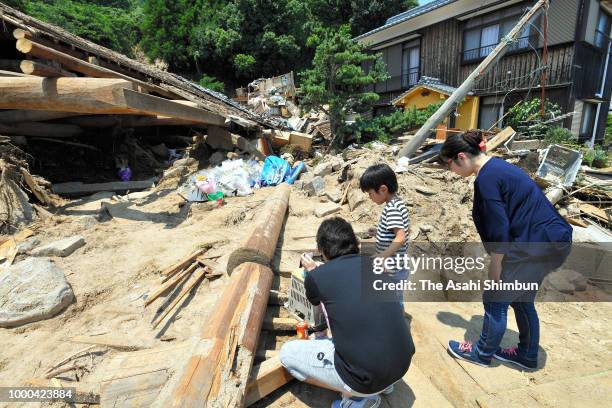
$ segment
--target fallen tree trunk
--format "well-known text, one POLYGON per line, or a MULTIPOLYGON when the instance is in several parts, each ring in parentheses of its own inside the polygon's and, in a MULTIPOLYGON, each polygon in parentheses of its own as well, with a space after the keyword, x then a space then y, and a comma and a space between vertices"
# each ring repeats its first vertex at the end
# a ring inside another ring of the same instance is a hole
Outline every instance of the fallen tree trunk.
POLYGON ((194 407, 243 407, 247 383, 252 365, 272 283, 273 273, 268 267, 253 263, 244 263, 236 269, 227 287, 211 313, 212 318, 205 325, 199 344, 195 348, 196 354, 191 357, 182 372, 176 385, 166 397, 162 394, 161 406, 187 408, 194 407))
POLYGON ((95 114, 130 114, 157 115, 198 122, 212 125, 225 126, 225 117, 206 110, 189 106, 170 100, 133 91, 131 82, 120 79, 92 78, 54 78, 28 77, 26 78, 0 78, 0 109, 25 109, 76 112, 95 114))
POLYGON ((262 213, 264 217, 243 245, 239 248, 232 252, 228 260, 227 269, 228 274, 231 274, 234 269, 243 262, 253 262, 265 265, 269 265, 275 253, 277 242, 284 220, 285 215, 288 205, 290 193, 290 186, 283 183, 277 187, 275 194, 268 198, 268 204, 262 213))

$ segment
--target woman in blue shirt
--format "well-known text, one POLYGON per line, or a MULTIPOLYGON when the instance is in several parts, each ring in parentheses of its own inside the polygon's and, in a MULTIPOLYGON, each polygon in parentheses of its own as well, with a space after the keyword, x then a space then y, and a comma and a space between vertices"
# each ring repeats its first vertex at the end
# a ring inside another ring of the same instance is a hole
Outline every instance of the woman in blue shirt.
MULTIPOLYGON (((546 274, 560 266, 568 255, 572 236, 572 228, 559 214, 532 179, 519 168, 501 159, 485 156, 486 144, 481 131, 473 130, 447 138, 441 150, 440 157, 450 170, 464 178, 475 174, 472 216, 478 232, 490 257, 489 274, 490 282, 515 282, 536 284, 538 288, 546 274)), ((527 291, 511 290, 489 290, 482 294, 485 312, 482 332, 477 343, 450 341, 448 351, 455 357, 484 366, 490 365, 492 358, 512 363, 524 368, 536 368, 539 344, 539 320, 534 304, 536 290, 527 291), (519 330, 519 345, 501 350, 500 344, 506 329, 508 306, 513 308, 519 330)))

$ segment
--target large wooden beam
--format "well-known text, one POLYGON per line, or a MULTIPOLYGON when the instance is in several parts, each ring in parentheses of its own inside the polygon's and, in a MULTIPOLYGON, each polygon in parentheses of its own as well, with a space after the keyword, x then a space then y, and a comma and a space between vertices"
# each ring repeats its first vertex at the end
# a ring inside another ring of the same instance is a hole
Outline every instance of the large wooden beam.
POLYGON ((168 91, 158 86, 135 79, 131 77, 103 67, 95 65, 83 60, 61 52, 26 38, 17 39, 16 49, 21 52, 33 56, 37 58, 56 61, 69 70, 81 73, 87 76, 97 78, 119 78, 130 81, 144 89, 168 97, 177 97, 174 93, 168 91))
POLYGON ((170 100, 141 93, 131 90, 132 83, 119 79, 95 78, 51 78, 29 77, 27 78, 0 78, 0 109, 23 109, 64 111, 94 114, 132 114, 157 115, 212 125, 224 126, 226 119, 222 116, 202 109, 184 105, 170 100))
POLYGON ((284 183, 276 187, 277 191, 274 195, 268 198, 267 210, 262 212, 262 217, 264 217, 241 247, 232 252, 228 260, 227 269, 227 273, 232 273, 233 269, 244 262, 254 262, 269 266, 276 250, 276 244, 284 221, 284 217, 288 204, 290 193, 290 186, 284 183))
POLYGON ((68 119, 64 122, 78 125, 84 127, 100 128, 113 127, 137 127, 160 126, 190 126, 203 125, 201 122, 162 116, 147 116, 125 115, 95 115, 91 116, 81 116, 68 119))
POLYGON ((8 123, 31 122, 36 122, 59 119, 80 115, 78 113, 55 111, 27 110, 21 110, 17 109, 15 110, 11 110, 0 112, 0 123, 8 123))
POLYGON ((31 136, 46 137, 73 137, 83 134, 83 129, 78 126, 69 124, 34 123, 21 123, 17 124, 14 124, 10 126, 0 124, 0 134, 7 135, 31 136))

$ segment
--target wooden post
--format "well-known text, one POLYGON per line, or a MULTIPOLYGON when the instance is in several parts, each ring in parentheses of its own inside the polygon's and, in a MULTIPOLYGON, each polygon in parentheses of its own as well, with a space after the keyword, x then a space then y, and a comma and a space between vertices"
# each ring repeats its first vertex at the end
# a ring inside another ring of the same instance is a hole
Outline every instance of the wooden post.
POLYGON ((266 309, 269 292, 272 284, 273 274, 268 267, 252 263, 244 263, 235 270, 227 287, 211 312, 211 317, 204 326, 200 342, 194 349, 196 353, 191 357, 183 370, 175 387, 167 394, 162 391, 160 406, 168 407, 192 408, 199 407, 242 407, 248 379, 256 352, 258 339, 266 309))
POLYGON ((290 193, 290 186, 284 183, 276 187, 276 193, 268 198, 266 207, 262 212, 263 218, 243 245, 239 248, 232 252, 228 260, 227 268, 227 272, 230 273, 239 265, 244 262, 255 262, 264 265, 269 265, 274 255, 279 234, 284 221, 285 215, 288 205, 290 193))
POLYGON ((22 60, 19 65, 21 71, 26 74, 45 77, 75 77, 76 75, 72 73, 41 62, 38 62, 30 60, 22 60))
POLYGON ((433 129, 449 115, 454 108, 454 106, 462 101, 474 86, 476 82, 482 78, 505 53, 508 47, 518 36, 526 24, 541 11, 543 6, 548 6, 548 0, 539 0, 523 17, 516 25, 486 58, 479 65, 453 93, 443 104, 426 122, 417 132, 407 145, 402 148, 399 153, 399 157, 408 157, 412 156, 425 140, 429 133, 430 129, 433 129))
POLYGON ((282 365, 278 356, 276 356, 263 362, 259 365, 253 368, 250 380, 247 386, 245 401, 245 406, 247 407, 253 404, 294 379, 292 376, 282 365))

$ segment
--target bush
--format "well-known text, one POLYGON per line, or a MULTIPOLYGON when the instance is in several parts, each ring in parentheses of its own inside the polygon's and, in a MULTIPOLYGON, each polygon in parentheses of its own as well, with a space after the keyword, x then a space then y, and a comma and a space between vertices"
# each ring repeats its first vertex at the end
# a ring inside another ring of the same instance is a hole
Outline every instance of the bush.
POLYGON ((609 158, 608 153, 605 149, 600 146, 596 146, 592 149, 587 148, 583 150, 583 162, 587 163, 591 167, 600 168, 604 168, 608 166, 609 158))
MULTIPOLYGON (((541 102, 540 98, 534 98, 528 101, 522 101, 518 103, 509 110, 506 120, 508 126, 512 127, 519 133, 527 135, 539 136, 547 134, 549 128, 555 126, 554 124, 549 125, 543 124, 540 116, 541 102)), ((545 112, 544 121, 557 117, 561 115, 561 109, 558 105, 546 100, 545 103, 545 112)))
POLYGON ((390 114, 379 116, 372 118, 361 118, 357 119, 351 130, 360 142, 365 142, 375 140, 388 143, 392 136, 416 127, 422 126, 435 112, 440 107, 442 103, 430 104, 425 110, 419 110, 413 107, 406 111, 398 110, 390 114))
POLYGON ((608 115, 606 128, 605 130, 605 134, 604 145, 609 147, 612 143, 612 114, 609 113, 608 115))
POLYGON ((545 141, 549 144, 575 144, 575 139, 572 134, 570 130, 566 128, 558 126, 550 127, 547 132, 545 137, 545 141))
POLYGON ((203 87, 213 91, 222 92, 222 94, 225 90, 225 86, 223 82, 217 80, 215 77, 204 74, 200 80, 199 85, 203 87))

